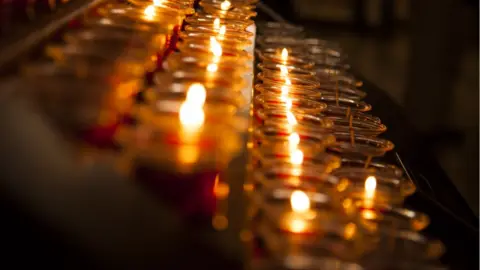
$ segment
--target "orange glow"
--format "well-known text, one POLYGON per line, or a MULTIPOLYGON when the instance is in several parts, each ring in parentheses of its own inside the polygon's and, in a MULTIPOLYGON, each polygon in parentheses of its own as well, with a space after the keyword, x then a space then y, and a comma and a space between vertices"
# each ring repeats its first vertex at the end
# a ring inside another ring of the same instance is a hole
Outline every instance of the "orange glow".
POLYGON ((365 184, 365 198, 368 199, 373 199, 375 195, 375 191, 377 183, 376 179, 374 176, 370 176, 366 179, 365 184))
POLYGON ((285 76, 284 77, 288 76, 289 72, 287 67, 283 65, 282 66, 281 64, 280 69, 281 76, 285 76))
POLYGON ((221 45, 217 40, 215 37, 211 37, 210 40, 210 50, 214 55, 214 56, 218 58, 218 57, 222 56, 223 52, 222 46, 221 45))
POLYGON ((213 23, 214 30, 215 29, 219 29, 220 27, 220 19, 218 18, 216 18, 213 23))
POLYGON ((288 95, 289 91, 289 87, 287 85, 283 85, 281 88, 281 97, 286 97, 288 95))
POLYGON ((156 6, 161 6, 162 5, 164 0, 153 0, 153 5, 156 6))
POLYGON ((286 78, 285 81, 285 85, 290 86, 292 84, 290 79, 288 78, 286 78))
POLYGON ((283 48, 281 54, 281 58, 284 63, 288 60, 288 58, 289 54, 287 49, 285 48, 283 48))
POLYGON ((222 38, 225 34, 226 32, 226 26, 224 25, 222 25, 219 30, 219 34, 222 38))
POLYGON ((153 21, 156 14, 155 6, 154 5, 150 5, 145 8, 143 14, 144 12, 144 17, 146 20, 153 21))
POLYGON ((303 152, 299 149, 295 149, 291 155, 290 158, 290 162, 294 165, 301 165, 303 162, 304 156, 303 152))
POLYGON ((187 103, 200 107, 204 105, 206 98, 206 90, 204 86, 202 84, 198 83, 193 83, 189 88, 187 92, 186 100, 186 104, 187 103))
POLYGON ((286 115, 288 124, 289 124, 291 128, 296 125, 297 125, 298 122, 297 121, 294 115, 291 111, 287 111, 286 115))
POLYGON ((209 65, 208 63, 207 70, 208 72, 212 72, 212 73, 217 71, 218 69, 218 65, 215 63, 210 63, 209 65))
POLYGON ((290 145, 294 145, 295 147, 296 148, 300 141, 300 137, 298 133, 294 132, 295 133, 290 134, 288 140, 290 145))
POLYGON ((290 202, 292 210, 296 213, 305 213, 309 211, 310 209, 310 200, 307 194, 304 192, 300 190, 296 190, 294 191, 293 191, 290 197, 290 202))
POLYGON ((227 11, 231 6, 231 2, 227 0, 223 1, 221 4, 221 8, 223 11, 227 11))

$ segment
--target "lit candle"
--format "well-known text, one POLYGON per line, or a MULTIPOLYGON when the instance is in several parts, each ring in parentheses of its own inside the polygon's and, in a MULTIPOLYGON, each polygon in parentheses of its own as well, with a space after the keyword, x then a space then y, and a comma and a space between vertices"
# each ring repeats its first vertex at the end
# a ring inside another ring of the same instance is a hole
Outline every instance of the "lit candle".
POLYGON ((220 29, 220 19, 218 18, 216 18, 213 23, 213 28, 216 30, 220 29))
POLYGON ((377 216, 376 215, 375 211, 370 208, 372 208, 374 204, 374 200, 376 189, 377 182, 375 177, 373 176, 368 176, 365 182, 365 190, 364 194, 363 207, 365 208, 362 212, 362 217, 366 219, 373 219, 377 216))
POLYGON ((289 54, 287 49, 285 48, 283 48, 281 54, 281 59, 283 64, 286 65, 287 63, 289 54))
POLYGON ((291 212, 286 215, 283 224, 284 229, 290 232, 299 234, 308 232, 312 231, 311 220, 315 218, 315 213, 310 210, 310 199, 304 191, 296 190, 291 193, 290 200, 291 212))
POLYGON ((227 11, 229 10, 231 6, 231 2, 227 0, 226 0, 221 3, 221 7, 222 11, 227 11))
POLYGON ((180 134, 182 142, 178 150, 178 159, 185 164, 191 164, 197 161, 199 157, 199 152, 197 144, 196 146, 199 134, 202 130, 205 119, 205 116, 203 108, 206 98, 206 91, 204 86, 198 83, 194 83, 189 88, 185 100, 180 107, 179 118, 181 125, 181 132, 180 134))
POLYGON ((155 18, 156 12, 155 5, 148 5, 144 10, 144 16, 145 20, 149 21, 153 21, 155 18))
POLYGON ((226 32, 226 26, 224 25, 222 25, 219 30, 219 38, 222 39, 223 39, 226 32))

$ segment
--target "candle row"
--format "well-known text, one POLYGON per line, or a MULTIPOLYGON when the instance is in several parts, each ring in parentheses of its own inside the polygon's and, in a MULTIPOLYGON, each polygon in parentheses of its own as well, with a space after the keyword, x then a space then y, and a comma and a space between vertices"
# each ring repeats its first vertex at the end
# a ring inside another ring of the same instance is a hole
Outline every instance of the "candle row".
POLYGON ((394 147, 392 142, 379 137, 387 128, 379 118, 370 114, 371 105, 363 101, 367 93, 361 89, 362 83, 348 72, 349 68, 345 54, 338 45, 324 40, 306 38, 302 27, 280 23, 267 23, 260 28, 262 34, 258 39, 256 53, 259 59, 253 103, 253 120, 250 155, 250 179, 255 187, 251 194, 253 205, 254 228, 279 267, 299 269, 421 269, 437 266, 437 260, 443 253, 443 245, 438 241, 426 238, 421 232, 430 222, 426 215, 402 207, 403 199, 415 192, 415 187, 395 165, 384 163, 381 158, 394 147))

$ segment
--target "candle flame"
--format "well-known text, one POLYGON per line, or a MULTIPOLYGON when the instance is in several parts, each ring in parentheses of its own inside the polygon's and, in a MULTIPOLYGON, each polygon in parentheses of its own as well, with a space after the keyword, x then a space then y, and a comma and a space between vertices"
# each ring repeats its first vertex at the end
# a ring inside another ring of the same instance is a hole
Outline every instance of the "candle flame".
POLYGON ((293 106, 293 102, 292 99, 288 98, 286 100, 286 104, 287 110, 291 110, 292 106, 293 106))
POLYGON ((223 1, 221 4, 221 8, 223 11, 227 11, 231 6, 231 2, 227 0, 223 1))
POLYGON ((283 62, 286 62, 288 59, 289 54, 287 49, 285 48, 283 48, 281 54, 281 58, 283 62))
POLYGON ((303 162, 304 156, 303 152, 299 149, 295 149, 291 155, 290 160, 290 162, 294 165, 301 165, 303 162))
POLYGON ((281 88, 281 95, 282 97, 286 97, 287 96, 289 91, 289 87, 286 85, 282 85, 281 88))
POLYGON ((150 21, 153 20, 156 14, 155 6, 153 5, 148 5, 144 10, 144 15, 145 19, 150 20, 150 21))
POLYGON ((293 126, 297 124, 298 123, 295 117, 291 111, 287 111, 286 115, 288 124, 291 126, 293 126))
POLYGON ((365 184, 365 197, 369 199, 373 198, 374 196, 377 183, 376 179, 374 176, 370 176, 366 179, 365 184))
POLYGON ((290 202, 292 210, 297 213, 303 213, 307 212, 310 208, 310 200, 307 194, 304 192, 300 190, 296 190, 294 191, 293 191, 290 198, 290 202))
POLYGON ((218 18, 216 18, 213 23, 214 30, 215 29, 219 29, 220 27, 220 19, 218 18))
POLYGON ((289 72, 287 67, 283 65, 282 66, 281 64, 280 69, 281 76, 285 76, 284 77, 288 76, 288 74, 289 72))
POLYGON ((206 90, 205 88, 202 84, 198 83, 193 83, 189 88, 187 92, 186 100, 185 102, 193 106, 202 107, 203 107, 204 104, 206 99, 206 90))
POLYGON ((224 36, 226 32, 226 26, 224 25, 222 25, 219 30, 219 35, 224 36))
POLYGON ((288 86, 292 84, 290 79, 288 78, 286 78, 285 81, 285 85, 289 85, 288 86))
POLYGON ((223 52, 221 44, 219 43, 215 37, 211 37, 210 40, 210 50, 217 58, 221 56, 222 56, 223 52))
POLYGON ((153 5, 156 6, 161 6, 162 5, 164 0, 153 0, 153 5))
POLYGON ((215 63, 211 63, 207 65, 207 70, 208 72, 212 72, 212 73, 217 71, 218 69, 218 65, 215 63))
POLYGON ((298 133, 296 132, 294 132, 290 134, 288 140, 290 145, 294 145, 295 146, 294 148, 298 147, 297 146, 300 142, 300 137, 298 133))

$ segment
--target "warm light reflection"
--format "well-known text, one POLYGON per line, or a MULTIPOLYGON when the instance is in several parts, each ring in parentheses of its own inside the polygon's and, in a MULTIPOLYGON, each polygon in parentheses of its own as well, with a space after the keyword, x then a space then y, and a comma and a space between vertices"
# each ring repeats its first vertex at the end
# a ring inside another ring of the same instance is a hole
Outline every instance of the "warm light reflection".
POLYGON ((289 87, 286 85, 282 85, 281 88, 281 97, 284 98, 287 96, 288 96, 289 91, 289 87))
POLYGON ((221 4, 221 8, 223 11, 227 11, 231 6, 231 2, 227 0, 223 1, 221 4))
POLYGON ((300 137, 298 133, 296 132, 292 132, 294 133, 290 134, 288 140, 290 145, 294 145, 295 147, 295 149, 300 142, 300 137))
POLYGON ((375 219, 377 215, 375 211, 371 209, 373 207, 376 188, 377 182, 375 177, 374 176, 370 176, 366 179, 365 184, 365 189, 363 205, 365 209, 361 212, 363 218, 368 219, 375 219))
POLYGON ((283 65, 281 65, 279 66, 280 70, 281 76, 285 77, 288 76, 289 72, 287 67, 283 65))
POLYGON ((204 86, 202 84, 198 83, 193 83, 189 88, 187 92, 186 98, 186 102, 193 105, 200 107, 204 105, 206 98, 206 90, 204 86))
POLYGON ((291 111, 287 111, 286 114, 287 121, 290 126, 290 128, 293 128, 293 126, 297 125, 298 122, 297 121, 294 115, 291 111))
POLYGON ((193 131, 197 130, 203 125, 205 116, 204 115, 203 106, 205 102, 206 98, 206 91, 203 85, 198 83, 190 85, 186 96, 186 100, 182 104, 180 108, 179 115, 180 121, 182 125, 186 130, 193 131))
POLYGON ((289 226, 289 230, 294 233, 301 233, 305 231, 308 227, 307 221, 305 219, 299 218, 294 218, 290 220, 289 226))
POLYGON ((219 34, 222 38, 225 34, 226 32, 226 26, 224 25, 222 25, 219 30, 219 34))
POLYGON ((145 19, 150 21, 154 20, 156 14, 156 10, 154 5, 150 5, 145 8, 143 14, 144 12, 144 17, 145 19))
POLYGON ((285 63, 287 62, 289 54, 287 49, 285 48, 283 48, 281 54, 281 60, 285 63))
POLYGON ((286 106, 287 110, 291 110, 293 105, 293 103, 292 99, 287 98, 286 101, 286 106))
POLYGON ((156 6, 161 6, 163 4, 164 0, 153 0, 153 5, 156 6))
POLYGON ((299 149, 295 149, 291 154, 290 158, 290 162, 294 165, 301 165, 303 162, 304 156, 303 152, 299 149))
POLYGON ((211 63, 207 65, 207 71, 213 73, 211 72, 216 72, 218 69, 218 65, 215 63, 211 63))
POLYGON ((370 176, 366 179, 365 184, 365 199, 373 199, 373 198, 375 195, 375 191, 377 183, 376 179, 374 176, 370 176))
POLYGON ((299 190, 294 190, 296 191, 293 191, 290 197, 290 202, 292 210, 296 213, 306 213, 310 208, 310 200, 307 194, 303 191, 299 190))
POLYGON ((215 29, 219 29, 220 27, 220 19, 218 18, 216 18, 213 23, 214 30, 215 29))
MULTIPOLYGON (((221 45, 217 40, 215 37, 211 37, 210 40, 210 50, 213 54, 214 56, 218 58, 218 57, 222 56, 223 52, 223 50, 221 45)), ((218 59, 217 60, 218 62, 218 59)))
POLYGON ((288 86, 292 84, 290 79, 288 78, 286 78, 285 81, 285 85, 289 85, 288 86))
POLYGON ((198 160, 199 156, 199 150, 197 146, 193 145, 185 144, 183 144, 178 147, 178 158, 182 164, 192 164, 196 162, 198 160))

